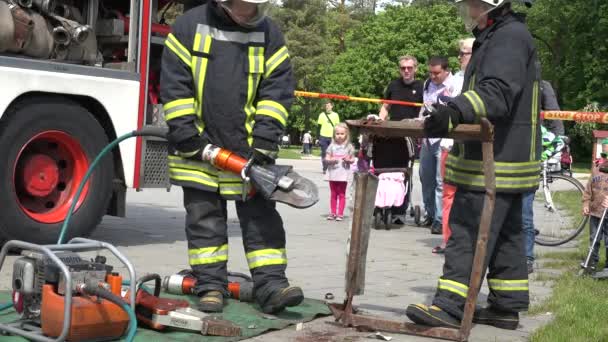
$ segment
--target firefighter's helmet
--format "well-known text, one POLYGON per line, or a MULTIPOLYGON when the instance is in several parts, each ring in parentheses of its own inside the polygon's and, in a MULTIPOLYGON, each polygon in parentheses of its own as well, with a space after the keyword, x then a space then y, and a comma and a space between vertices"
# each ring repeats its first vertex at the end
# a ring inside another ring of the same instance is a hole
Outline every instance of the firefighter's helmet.
POLYGON ((268 0, 214 0, 217 2, 224 8, 227 13, 237 24, 246 28, 251 28, 255 27, 261 23, 264 19, 267 13, 268 9, 268 0), (256 5, 256 12, 254 15, 245 17, 235 11, 233 7, 234 3, 239 1, 256 5))

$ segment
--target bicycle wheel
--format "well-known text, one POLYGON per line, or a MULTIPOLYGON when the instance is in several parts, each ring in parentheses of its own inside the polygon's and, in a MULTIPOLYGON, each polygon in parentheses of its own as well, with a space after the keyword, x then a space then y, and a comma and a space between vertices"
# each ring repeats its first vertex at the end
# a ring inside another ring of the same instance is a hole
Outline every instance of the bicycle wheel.
POLYGON ((578 236, 585 226, 589 218, 582 215, 582 196, 584 189, 583 185, 579 181, 574 178, 566 176, 553 174, 547 174, 547 189, 543 189, 542 185, 536 193, 534 204, 534 227, 536 231, 535 242, 540 245, 547 246, 558 246, 566 243, 578 236))

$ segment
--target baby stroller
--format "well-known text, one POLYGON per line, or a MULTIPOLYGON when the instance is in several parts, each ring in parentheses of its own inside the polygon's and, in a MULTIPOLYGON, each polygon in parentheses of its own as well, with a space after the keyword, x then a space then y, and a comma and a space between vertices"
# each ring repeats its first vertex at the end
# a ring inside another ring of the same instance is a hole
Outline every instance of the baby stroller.
POLYGON ((402 217, 397 217, 403 224, 409 208, 409 215, 414 218, 416 225, 420 224, 421 214, 420 206, 414 206, 411 199, 412 189, 412 173, 415 155, 415 152, 413 140, 409 138, 401 138, 397 140, 393 139, 387 144, 387 140, 375 139, 374 143, 365 145, 364 142, 360 151, 368 150, 367 156, 372 156, 372 167, 368 170, 379 178, 378 188, 376 194, 374 214, 374 228, 389 230, 393 224, 393 210, 403 208, 404 212, 402 217), (399 147, 407 148, 407 160, 406 165, 400 165, 400 167, 384 167, 387 165, 391 166, 391 162, 387 162, 386 156, 401 156, 400 151, 405 155, 405 151, 399 147), (381 148, 377 145, 386 145, 381 148), (373 144, 377 144, 374 148, 373 144))

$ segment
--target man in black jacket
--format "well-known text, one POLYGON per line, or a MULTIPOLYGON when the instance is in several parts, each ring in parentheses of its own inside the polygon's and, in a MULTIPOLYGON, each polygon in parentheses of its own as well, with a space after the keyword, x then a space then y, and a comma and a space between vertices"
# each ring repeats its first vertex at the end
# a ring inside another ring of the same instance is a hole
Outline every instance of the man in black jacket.
POLYGON ((225 213, 227 200, 236 200, 236 207, 241 226, 246 256, 254 281, 256 299, 265 313, 274 313, 298 304, 304 299, 301 288, 290 286, 285 274, 287 262, 283 222, 274 204, 259 196, 250 197, 243 201, 243 192, 249 194, 240 177, 217 169, 201 158, 202 151, 209 142, 261 163, 272 162, 277 153, 279 138, 284 132, 290 107, 293 101, 295 83, 287 49, 282 34, 278 28, 265 14, 266 0, 214 0, 190 10, 177 19, 166 41, 162 59, 161 94, 166 121, 169 127, 169 170, 171 183, 183 187, 189 262, 197 279, 196 294, 200 296, 199 310, 211 312, 222 311, 224 297, 228 295, 227 286, 228 237, 225 213))
MULTIPOLYGON (((529 305, 528 282, 522 225, 522 194, 537 189, 541 153, 539 116, 540 104, 539 87, 540 79, 536 48, 521 15, 512 12, 510 0, 456 0, 466 26, 472 30, 476 38, 471 59, 465 74, 463 92, 445 105, 436 105, 425 121, 425 133, 432 137, 444 136, 460 123, 479 123, 481 118, 486 118, 494 124, 495 134, 494 149, 496 165, 496 198, 487 247, 488 283, 489 288, 488 307, 476 311, 474 322, 515 330, 519 320, 518 312, 527 310, 529 305)), ((452 232, 446 248, 444 269, 432 305, 414 304, 407 307, 407 316, 416 323, 434 326, 459 327, 467 295, 485 191, 484 185, 481 146, 478 142, 456 143, 447 161, 445 181, 458 186, 449 220, 452 232)))

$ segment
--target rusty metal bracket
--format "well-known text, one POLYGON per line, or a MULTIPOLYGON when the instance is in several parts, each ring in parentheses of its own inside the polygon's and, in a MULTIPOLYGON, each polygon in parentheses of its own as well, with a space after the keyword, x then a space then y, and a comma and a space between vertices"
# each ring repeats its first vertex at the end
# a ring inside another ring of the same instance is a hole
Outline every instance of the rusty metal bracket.
MULTIPOLYGON (((329 307, 337 322, 341 322, 343 326, 364 328, 379 331, 383 331, 444 339, 456 341, 467 341, 471 330, 473 316, 484 270, 484 263, 489 235, 491 219, 493 214, 496 194, 494 157, 493 150, 493 127, 487 119, 482 119, 479 125, 460 125, 446 137, 457 140, 480 141, 482 145, 485 191, 484 205, 482 211, 478 236, 463 318, 459 329, 434 327, 427 327, 410 323, 392 321, 376 317, 356 314, 353 308, 353 299, 355 295, 361 294, 364 286, 364 280, 365 261, 369 236, 369 227, 366 223, 366 211, 363 204, 370 193, 376 193, 367 186, 373 187, 378 185, 361 174, 356 175, 358 181, 355 188, 355 202, 349 242, 349 250, 346 275, 346 301, 342 304, 330 303, 329 307)), ((390 121, 358 120, 350 120, 346 122, 351 128, 358 128, 360 133, 384 137, 424 137, 422 121, 416 120, 390 121)))

